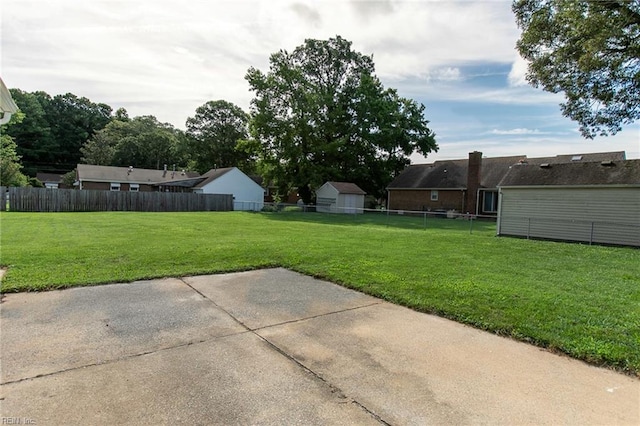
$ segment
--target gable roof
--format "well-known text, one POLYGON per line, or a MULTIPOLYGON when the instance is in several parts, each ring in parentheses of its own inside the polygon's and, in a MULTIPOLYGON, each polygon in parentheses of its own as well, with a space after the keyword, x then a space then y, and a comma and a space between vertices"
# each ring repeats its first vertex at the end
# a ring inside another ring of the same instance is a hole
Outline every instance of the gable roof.
MULTIPOLYGON (((460 159, 458 160, 445 160, 437 161, 431 164, 419 164, 409 166, 389 184, 388 188, 393 189, 463 189, 467 187, 468 159, 460 159)), ((524 156, 483 158, 481 166, 481 179, 480 183, 482 187, 496 187, 510 166, 521 160, 524 156)))
POLYGON ((228 168, 212 169, 201 176, 205 179, 196 184, 193 188, 201 188, 207 184, 217 179, 233 169, 233 167, 226 167, 228 168))
POLYGON ((60 183, 62 179, 63 175, 64 174, 48 173, 38 172, 36 175, 36 179, 43 183, 60 183))
MULTIPOLYGON (((402 172, 388 185, 387 189, 466 189, 469 159, 458 159, 456 160, 442 160, 429 164, 423 164, 411 165, 402 172)), ((595 153, 558 155, 551 157, 528 158, 524 155, 482 158, 480 188, 496 188, 514 164, 541 164, 580 163, 610 161, 621 161, 625 159, 625 151, 595 153)))
POLYGON ((347 194, 366 195, 366 192, 359 187, 354 183, 346 182, 342 182, 328 181, 327 183, 335 188, 339 192, 337 193, 347 194))
POLYGON ((542 165, 528 164, 519 164, 512 167, 499 184, 500 187, 526 186, 572 186, 595 185, 629 185, 640 186, 640 160, 617 161, 560 163, 553 164, 547 163, 542 165))
POLYGON ((104 182, 119 182, 153 184, 168 182, 173 182, 185 179, 194 178, 200 175, 195 172, 173 171, 120 167, 77 164, 77 173, 78 179, 85 181, 104 182))

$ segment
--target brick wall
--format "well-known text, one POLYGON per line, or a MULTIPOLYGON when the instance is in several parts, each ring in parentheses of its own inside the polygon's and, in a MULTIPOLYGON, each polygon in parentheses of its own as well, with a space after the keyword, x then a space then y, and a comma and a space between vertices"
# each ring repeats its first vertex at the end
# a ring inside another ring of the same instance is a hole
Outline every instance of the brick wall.
POLYGON ((465 196, 465 191, 459 190, 438 190, 438 201, 431 201, 431 190, 389 190, 389 209, 394 210, 412 210, 416 211, 435 210, 452 210, 463 211, 465 196))

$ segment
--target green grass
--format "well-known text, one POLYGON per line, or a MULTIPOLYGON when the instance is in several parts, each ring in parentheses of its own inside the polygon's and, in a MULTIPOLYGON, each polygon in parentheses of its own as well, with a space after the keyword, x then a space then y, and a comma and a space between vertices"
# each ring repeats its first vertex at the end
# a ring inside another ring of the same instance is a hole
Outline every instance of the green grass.
POLYGON ((462 220, 427 219, 425 230, 423 218, 398 217, 370 214, 354 216, 307 213, 144 213, 122 212, 96 213, 26 213, 8 212, 0 214, 1 248, 0 264, 10 267, 1 287, 3 292, 35 291, 112 282, 122 282, 166 276, 180 276, 280 266, 325 279, 425 312, 433 313, 500 334, 536 344, 599 365, 605 365, 636 375, 640 374, 640 249, 596 246, 495 237, 495 223, 476 221, 470 234, 470 223, 462 220))

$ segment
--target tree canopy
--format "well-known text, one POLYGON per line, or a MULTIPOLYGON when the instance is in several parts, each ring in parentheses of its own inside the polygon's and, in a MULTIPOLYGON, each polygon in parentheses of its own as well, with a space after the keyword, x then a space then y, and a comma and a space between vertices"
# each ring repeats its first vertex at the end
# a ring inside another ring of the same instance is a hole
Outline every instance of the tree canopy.
POLYGON ((425 154, 437 148, 434 137, 423 114, 424 106, 411 100, 400 97, 394 89, 385 89, 376 76, 372 58, 351 49, 351 42, 339 37, 326 40, 309 39, 290 53, 283 50, 271 55, 269 72, 265 73, 252 67, 245 77, 256 97, 251 101, 252 118, 250 128, 254 152, 259 159, 266 179, 278 186, 282 195, 295 186, 305 202, 310 202, 315 189, 328 180, 355 182, 371 195, 382 196, 389 181, 409 163, 409 156, 414 152, 425 154))
POLYGON ((24 114, 23 121, 15 124, 7 129, 8 134, 14 139, 17 145, 17 154, 21 156, 25 172, 32 176, 38 171, 48 171, 63 172, 75 167, 81 157, 80 148, 95 132, 101 129, 111 121, 111 107, 105 104, 97 104, 84 97, 79 97, 70 93, 52 97, 46 93, 41 91, 30 93, 15 89, 10 89, 11 94, 19 108, 24 114))
MULTIPOLYGON (((10 121, 0 127, 0 186, 26 186, 28 179, 21 171, 22 165, 20 162, 20 157, 17 153, 17 146, 12 137, 7 134, 7 128, 20 122, 24 119, 24 115, 21 111, 12 116, 10 121)), ((0 194, 0 202, 4 202, 4 194, 0 194)))
POLYGON ((142 116, 131 119, 115 119, 86 142, 81 149, 82 161, 89 164, 120 166, 124 167, 133 165, 138 168, 160 169, 165 165, 182 164, 186 161, 180 156, 180 146, 184 141, 184 134, 169 124, 160 122, 153 116, 142 116))
POLYGON ((527 78, 532 85, 554 93, 563 92, 567 100, 560 106, 564 115, 579 123, 581 133, 588 138, 618 133, 624 125, 631 124, 640 117, 640 0, 515 0, 512 6, 518 26, 523 30, 516 48, 529 63, 527 78))
POLYGON ((222 100, 208 102, 196 109, 195 117, 189 117, 186 122, 186 134, 189 138, 190 156, 195 166, 196 171, 203 173, 215 167, 229 167, 234 166, 246 169, 249 159, 247 153, 237 149, 238 141, 242 140, 247 138, 249 116, 239 107, 229 102, 222 100))

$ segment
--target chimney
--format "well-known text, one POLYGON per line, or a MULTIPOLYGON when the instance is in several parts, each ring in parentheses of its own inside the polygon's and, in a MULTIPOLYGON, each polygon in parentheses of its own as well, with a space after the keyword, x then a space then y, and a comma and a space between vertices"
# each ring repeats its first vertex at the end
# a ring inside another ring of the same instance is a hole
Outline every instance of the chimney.
POLYGON ((480 188, 482 159, 482 152, 475 151, 469 153, 467 176, 467 188, 465 210, 470 213, 476 214, 476 209, 478 193, 478 189, 480 188))
POLYGON ((167 171, 167 164, 164 164, 164 168, 162 177, 164 177, 162 178, 166 177, 167 171))

